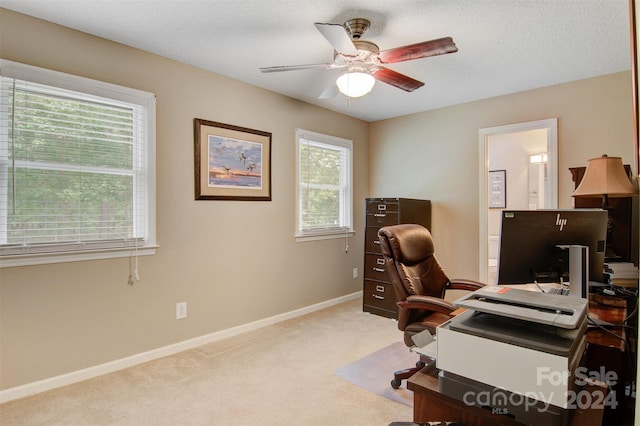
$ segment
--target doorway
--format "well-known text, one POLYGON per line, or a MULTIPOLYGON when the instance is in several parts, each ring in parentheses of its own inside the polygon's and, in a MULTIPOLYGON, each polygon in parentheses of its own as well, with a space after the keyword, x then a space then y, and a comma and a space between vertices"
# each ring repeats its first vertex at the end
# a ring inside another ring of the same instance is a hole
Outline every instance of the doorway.
POLYGON ((557 208, 557 190, 558 186, 557 159, 557 118, 480 129, 480 175, 479 226, 480 232, 479 263, 479 280, 488 284, 496 284, 501 213, 503 209, 512 209, 525 210, 546 208, 551 209, 557 208), (491 191, 489 173, 500 170, 500 175, 504 177, 500 185, 497 204, 495 189, 491 191))

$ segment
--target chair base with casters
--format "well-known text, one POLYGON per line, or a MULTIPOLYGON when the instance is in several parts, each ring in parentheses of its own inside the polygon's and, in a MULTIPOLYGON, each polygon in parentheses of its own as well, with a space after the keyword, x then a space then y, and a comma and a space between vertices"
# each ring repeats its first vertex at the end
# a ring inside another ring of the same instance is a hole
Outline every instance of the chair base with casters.
POLYGON ((435 360, 420 354, 420 358, 415 367, 396 371, 394 373, 394 379, 391 380, 391 387, 394 389, 399 389, 402 383, 402 380, 406 380, 422 369, 427 365, 431 363, 435 363, 435 360))

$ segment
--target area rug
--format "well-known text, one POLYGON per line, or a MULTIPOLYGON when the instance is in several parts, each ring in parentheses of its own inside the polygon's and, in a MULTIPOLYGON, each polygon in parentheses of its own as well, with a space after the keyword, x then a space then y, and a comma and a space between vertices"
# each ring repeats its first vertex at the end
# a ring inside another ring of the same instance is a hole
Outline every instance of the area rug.
POLYGON ((336 370, 335 374, 344 379, 366 390, 411 407, 413 406, 413 392, 406 388, 406 381, 402 381, 402 386, 398 389, 393 389, 390 383, 393 378, 394 371, 412 367, 419 359, 418 355, 410 352, 406 345, 402 342, 396 342, 336 370))

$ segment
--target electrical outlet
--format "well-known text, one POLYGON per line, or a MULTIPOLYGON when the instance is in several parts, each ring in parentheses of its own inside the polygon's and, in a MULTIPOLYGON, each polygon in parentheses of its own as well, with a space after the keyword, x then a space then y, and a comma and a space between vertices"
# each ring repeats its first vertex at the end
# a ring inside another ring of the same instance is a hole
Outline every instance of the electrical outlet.
POLYGON ((186 318, 187 316, 187 302, 180 302, 176 304, 176 318, 177 320, 186 318))
POLYGON ((358 268, 356 267, 354 268, 353 269, 353 276, 354 280, 356 278, 358 278, 358 268))

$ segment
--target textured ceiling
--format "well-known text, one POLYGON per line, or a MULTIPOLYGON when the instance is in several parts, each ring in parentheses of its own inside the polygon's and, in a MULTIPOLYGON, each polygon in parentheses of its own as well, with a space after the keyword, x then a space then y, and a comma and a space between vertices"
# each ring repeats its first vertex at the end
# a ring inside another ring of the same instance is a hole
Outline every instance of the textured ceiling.
POLYGON ((298 99, 369 121, 373 121, 585 78, 627 70, 631 68, 628 0, 256 0, 0 0, 0 6, 167 57, 298 99), (383 50, 451 35, 460 50, 456 53, 395 64, 388 67, 427 83, 411 94, 378 82, 371 93, 361 98, 349 99, 341 95, 331 99, 317 99, 325 87, 341 70, 309 70, 264 74, 259 71, 260 67, 331 62, 334 50, 314 26, 314 22, 340 23, 355 17, 368 18, 373 24, 363 38, 374 42, 383 50))

